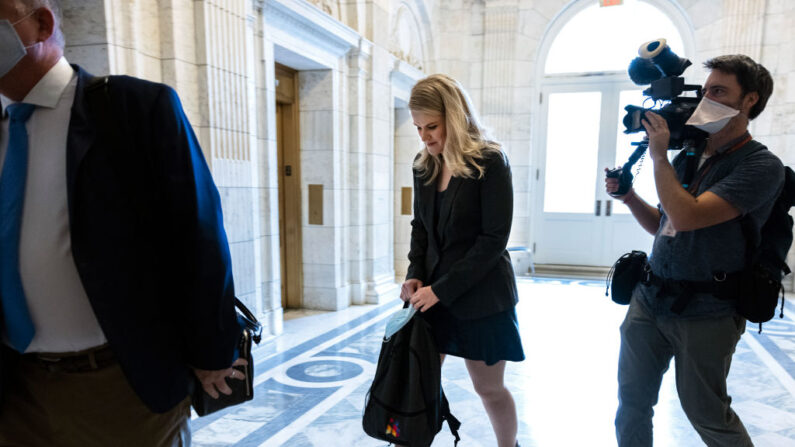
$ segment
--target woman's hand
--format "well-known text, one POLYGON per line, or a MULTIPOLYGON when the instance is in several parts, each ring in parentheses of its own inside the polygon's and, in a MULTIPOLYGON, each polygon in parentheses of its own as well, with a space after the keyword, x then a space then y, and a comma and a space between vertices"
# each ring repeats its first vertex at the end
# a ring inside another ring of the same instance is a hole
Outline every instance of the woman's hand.
POLYGON ((411 297, 417 290, 423 286, 423 282, 418 279, 409 279, 403 283, 401 288, 400 297, 404 302, 409 301, 411 297))
POLYGON ((193 368, 194 373, 199 380, 203 388, 212 398, 217 399, 219 396, 219 392, 229 396, 233 390, 227 385, 226 378, 238 380, 244 380, 246 376, 245 373, 233 368, 234 366, 247 365, 247 361, 242 358, 238 358, 229 368, 218 370, 204 370, 193 368))
POLYGON ((434 305, 439 302, 438 298, 435 294, 430 286, 425 286, 427 287, 422 287, 414 293, 411 297, 410 302, 415 308, 421 312, 424 312, 430 308, 434 305))

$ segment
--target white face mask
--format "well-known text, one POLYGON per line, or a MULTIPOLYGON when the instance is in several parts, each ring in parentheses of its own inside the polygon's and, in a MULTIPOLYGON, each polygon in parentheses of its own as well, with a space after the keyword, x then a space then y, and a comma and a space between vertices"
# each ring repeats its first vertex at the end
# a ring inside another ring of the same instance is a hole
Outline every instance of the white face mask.
POLYGON ((694 126, 710 134, 715 134, 724 128, 731 118, 739 114, 740 111, 705 97, 703 97, 692 115, 685 124, 694 126))
POLYGON ((25 47, 14 27, 14 26, 34 13, 35 10, 19 20, 13 23, 6 19, 0 20, 0 79, 13 69, 16 64, 27 54, 27 49, 37 44, 35 44, 25 47))

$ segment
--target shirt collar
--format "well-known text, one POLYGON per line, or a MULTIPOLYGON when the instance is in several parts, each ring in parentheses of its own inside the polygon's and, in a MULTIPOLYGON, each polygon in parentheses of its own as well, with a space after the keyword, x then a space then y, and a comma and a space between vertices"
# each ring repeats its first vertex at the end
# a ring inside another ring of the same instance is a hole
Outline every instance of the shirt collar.
MULTIPOLYGON (((51 108, 55 108, 66 88, 75 74, 74 70, 69 64, 63 55, 59 60, 39 81, 30 91, 25 97, 22 102, 35 105, 39 107, 51 108)), ((7 107, 16 102, 0 94, 0 106, 2 106, 2 119, 7 116, 7 107)))

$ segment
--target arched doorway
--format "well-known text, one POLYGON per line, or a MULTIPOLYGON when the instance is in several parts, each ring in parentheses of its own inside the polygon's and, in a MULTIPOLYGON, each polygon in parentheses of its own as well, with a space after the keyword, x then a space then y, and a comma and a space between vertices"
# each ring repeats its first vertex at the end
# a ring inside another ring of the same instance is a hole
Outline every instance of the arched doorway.
MULTIPOLYGON (((634 148, 629 143, 642 139, 643 133, 624 135, 621 121, 627 104, 643 105, 642 91, 646 86, 633 85, 626 73, 627 64, 637 55, 637 48, 644 42, 662 37, 666 38, 674 52, 684 57, 693 53, 692 32, 682 13, 669 3, 660 1, 625 0, 622 5, 601 7, 597 1, 575 1, 554 21, 546 35, 539 64, 540 94, 540 117, 536 141, 541 150, 537 152, 536 163, 539 188, 534 209, 535 259, 537 263, 588 266, 609 266, 620 254, 633 249, 650 250, 652 237, 643 231, 623 204, 604 193, 604 168, 623 164, 634 148)), ((650 204, 657 201, 651 166, 649 162, 636 177, 635 188, 650 204)))

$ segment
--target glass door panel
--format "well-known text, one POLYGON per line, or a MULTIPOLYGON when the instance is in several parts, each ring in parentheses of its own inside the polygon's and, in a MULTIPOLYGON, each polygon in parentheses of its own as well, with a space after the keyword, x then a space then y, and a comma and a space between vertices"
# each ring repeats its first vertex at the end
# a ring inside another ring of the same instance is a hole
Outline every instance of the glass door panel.
POLYGON ((598 160, 601 101, 602 92, 575 92, 571 93, 551 93, 549 96, 543 212, 548 213, 576 213, 593 214, 596 179, 594 168, 598 160))

